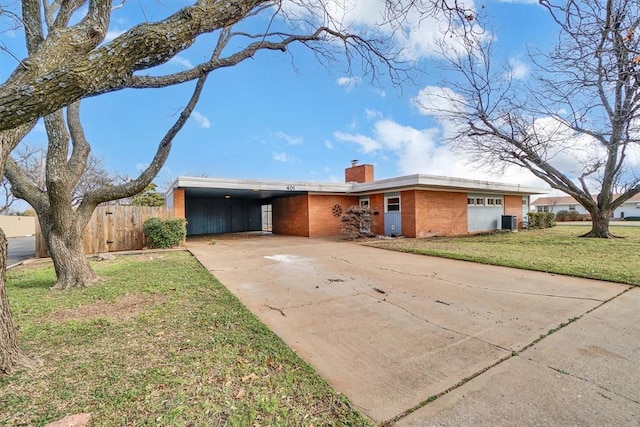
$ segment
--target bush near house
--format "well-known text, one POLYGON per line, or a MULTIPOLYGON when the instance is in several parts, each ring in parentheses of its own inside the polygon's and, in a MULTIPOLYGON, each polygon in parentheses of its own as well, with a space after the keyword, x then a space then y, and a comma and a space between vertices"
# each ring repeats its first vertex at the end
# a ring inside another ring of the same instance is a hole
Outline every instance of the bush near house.
POLYGON ((553 221, 555 216, 555 214, 551 212, 528 212, 528 227, 531 229, 540 229, 553 227, 555 225, 553 221))
POLYGON ((341 225, 342 231, 347 237, 350 240, 372 236, 373 225, 372 212, 370 209, 357 206, 350 206, 341 219, 341 225))
POLYGON ((179 245, 186 237, 186 220, 182 218, 170 219, 162 219, 156 217, 150 218, 143 223, 143 233, 148 239, 149 247, 154 248, 167 248, 179 245))
POLYGON ((623 219, 626 221, 640 221, 640 216, 630 216, 623 219))
POLYGON ((577 221, 592 220, 588 214, 580 214, 576 211, 559 210, 555 215, 555 221, 563 222, 564 221, 577 221))

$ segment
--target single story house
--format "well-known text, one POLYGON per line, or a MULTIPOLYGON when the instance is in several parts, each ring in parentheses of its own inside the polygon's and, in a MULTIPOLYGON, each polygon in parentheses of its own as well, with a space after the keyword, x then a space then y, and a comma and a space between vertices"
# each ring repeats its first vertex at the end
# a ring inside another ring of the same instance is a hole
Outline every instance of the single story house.
MULTIPOLYGON (((555 213, 562 211, 575 212, 582 215, 588 215, 588 211, 571 196, 558 196, 554 197, 541 197, 530 203, 536 212, 551 212, 555 213)), ((625 217, 633 217, 640 216, 640 194, 632 197, 621 205, 620 207, 614 210, 612 217, 622 219, 625 217)), ((594 199, 598 196, 596 195, 594 199)))
POLYGON ((510 184, 419 174, 379 180, 374 180, 374 166, 369 164, 360 165, 355 161, 345 171, 345 183, 290 182, 189 177, 178 177, 166 194, 166 205, 173 208, 176 217, 187 219, 187 235, 196 235, 264 230, 270 225, 272 233, 311 237, 337 235, 341 233, 341 216, 351 205, 369 207, 374 214, 374 234, 414 237, 424 237, 436 235, 456 235, 500 229, 503 215, 515 216, 515 227, 521 227, 529 210, 530 195, 544 192, 539 189, 510 184))

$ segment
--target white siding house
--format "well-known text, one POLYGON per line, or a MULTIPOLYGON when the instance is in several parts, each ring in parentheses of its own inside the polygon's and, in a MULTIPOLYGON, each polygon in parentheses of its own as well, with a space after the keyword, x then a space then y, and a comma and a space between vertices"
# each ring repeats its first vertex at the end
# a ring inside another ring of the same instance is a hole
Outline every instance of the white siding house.
MULTIPOLYGON (((570 196, 562 196, 558 197, 540 197, 531 203, 532 210, 539 212, 551 212, 556 213, 563 210, 569 212, 574 211, 579 214, 588 214, 585 208, 570 196)), ((625 217, 640 216, 640 194, 631 198, 614 211, 613 218, 619 219, 625 217)))

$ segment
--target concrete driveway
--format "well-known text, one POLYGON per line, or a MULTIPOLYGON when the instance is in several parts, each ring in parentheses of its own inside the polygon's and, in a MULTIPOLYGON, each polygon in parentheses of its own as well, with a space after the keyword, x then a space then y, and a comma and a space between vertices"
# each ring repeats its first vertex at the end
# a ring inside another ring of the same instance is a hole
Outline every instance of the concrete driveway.
POLYGON ((271 236, 248 239, 220 240, 213 246, 206 240, 188 242, 189 250, 233 293, 307 362, 374 421, 402 426, 447 425, 640 425, 640 289, 622 285, 387 251, 338 240, 271 236), (568 326, 547 334, 569 322, 568 326))

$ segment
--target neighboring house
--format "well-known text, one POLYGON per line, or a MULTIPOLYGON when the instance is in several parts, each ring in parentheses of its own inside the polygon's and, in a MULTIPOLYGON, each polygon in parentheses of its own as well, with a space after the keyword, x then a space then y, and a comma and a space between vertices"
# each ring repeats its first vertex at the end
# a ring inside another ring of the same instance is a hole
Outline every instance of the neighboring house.
POLYGON ((424 237, 436 235, 459 235, 502 228, 502 215, 516 216, 516 226, 520 227, 529 210, 529 202, 531 194, 541 194, 543 190, 516 185, 438 176, 412 175, 374 181, 374 165, 358 165, 355 161, 345 171, 345 183, 287 182, 186 177, 178 177, 166 194, 167 206, 173 207, 176 217, 187 218, 187 234, 194 235, 264 230, 270 227, 273 233, 311 237, 337 235, 341 233, 341 216, 350 206, 357 205, 370 208, 374 213, 374 234, 416 237, 424 237), (271 224, 262 224, 267 217, 271 224))
MULTIPOLYGON (((561 196, 557 197, 540 197, 531 203, 532 208, 535 208, 535 212, 551 212, 556 213, 563 210, 570 212, 574 211, 579 214, 588 215, 588 211, 573 198, 569 196, 561 196)), ((632 197, 615 210, 612 216, 614 218, 620 218, 636 216, 640 216, 640 194, 632 197)), ((598 196, 596 195, 594 199, 598 196)))

